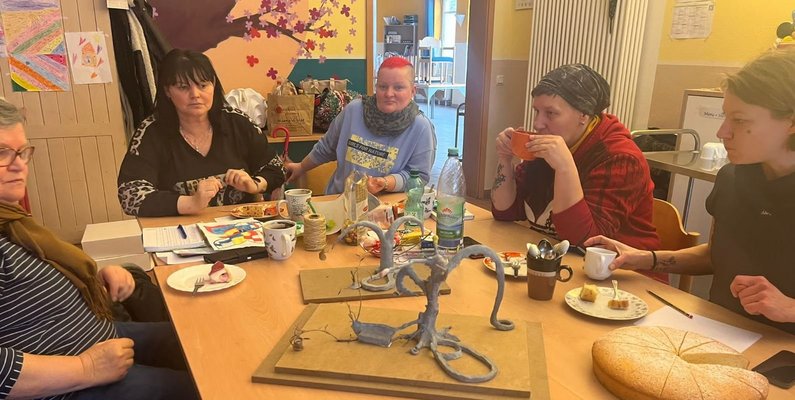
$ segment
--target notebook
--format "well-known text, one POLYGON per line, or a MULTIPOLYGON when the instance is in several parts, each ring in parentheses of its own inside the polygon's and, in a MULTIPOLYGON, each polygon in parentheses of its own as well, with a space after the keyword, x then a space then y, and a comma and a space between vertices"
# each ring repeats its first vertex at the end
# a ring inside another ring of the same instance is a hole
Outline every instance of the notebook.
POLYGON ((170 226, 154 228, 144 228, 142 231, 144 251, 149 252, 158 252, 202 247, 206 246, 204 237, 195 223, 191 225, 181 225, 185 233, 183 236, 179 226, 170 226))

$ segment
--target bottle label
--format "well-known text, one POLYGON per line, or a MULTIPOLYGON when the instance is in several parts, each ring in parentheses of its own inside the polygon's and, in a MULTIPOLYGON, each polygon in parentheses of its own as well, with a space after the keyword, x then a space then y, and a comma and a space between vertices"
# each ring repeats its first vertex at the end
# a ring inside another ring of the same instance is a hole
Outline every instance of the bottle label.
POLYGON ((437 200, 437 234, 439 238, 439 247, 446 248, 455 248, 459 247, 463 237, 464 207, 464 199, 456 196, 440 195, 437 200))
MULTIPOLYGON (((417 187, 415 188, 410 188, 407 194, 408 196, 405 206, 404 215, 409 216, 413 216, 422 221, 424 218, 424 207, 421 201, 422 195, 424 191, 424 187, 417 187)), ((410 222, 406 224, 413 226, 419 225, 410 222)))

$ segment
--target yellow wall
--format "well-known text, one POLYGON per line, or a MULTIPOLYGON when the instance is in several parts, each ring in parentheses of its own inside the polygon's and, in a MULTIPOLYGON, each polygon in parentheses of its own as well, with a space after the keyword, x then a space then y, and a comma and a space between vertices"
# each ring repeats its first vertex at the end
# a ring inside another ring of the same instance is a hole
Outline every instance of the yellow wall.
MULTIPOLYGON (((417 33, 419 39, 425 37, 426 23, 425 0, 375 0, 376 14, 377 14, 375 23, 377 27, 376 38, 377 42, 383 42, 384 38, 384 16, 395 16, 402 22, 405 14, 418 14, 417 33)), ((363 3, 363 1, 359 1, 356 3, 363 3)))
POLYGON ((495 2, 494 21, 494 32, 492 54, 492 59, 497 60, 529 60, 529 55, 532 17, 532 9, 514 10, 514 1, 499 0, 495 2))
POLYGON ((681 112, 685 89, 718 87, 725 75, 734 73, 746 63, 773 46, 776 39, 776 28, 781 22, 790 21, 795 2, 780 0, 750 1, 746 0, 716 0, 712 31, 709 37, 705 39, 674 40, 670 38, 670 32, 675 0, 667 0, 663 11, 659 55, 649 109, 649 114, 646 126, 663 127, 679 127, 681 123, 681 112))
MULTIPOLYGON (((338 36, 332 40, 325 40, 326 48, 324 54, 327 58, 344 59, 362 59, 366 57, 366 46, 369 45, 369 40, 366 36, 366 27, 369 22, 368 16, 366 13, 366 3, 364 0, 355 2, 344 2, 344 4, 350 8, 350 17, 343 15, 339 10, 335 10, 334 14, 323 18, 323 21, 328 20, 334 28, 338 29, 338 36), (350 54, 345 50, 349 42, 352 46, 353 50, 350 54), (351 17, 355 18, 356 24, 351 24, 351 17), (350 29, 355 29, 355 36, 351 35, 350 29)), ((319 7, 322 0, 309 0, 309 7, 319 7)), ((312 58, 318 58, 314 54, 312 58)))
POLYGON ((776 38, 775 34, 776 28, 781 22, 789 21, 795 2, 780 0, 719 0, 715 1, 715 10, 711 36, 705 39, 674 40, 670 38, 670 32, 675 0, 667 0, 663 26, 663 33, 660 45, 659 64, 730 65, 741 65, 753 58, 772 46, 776 38))

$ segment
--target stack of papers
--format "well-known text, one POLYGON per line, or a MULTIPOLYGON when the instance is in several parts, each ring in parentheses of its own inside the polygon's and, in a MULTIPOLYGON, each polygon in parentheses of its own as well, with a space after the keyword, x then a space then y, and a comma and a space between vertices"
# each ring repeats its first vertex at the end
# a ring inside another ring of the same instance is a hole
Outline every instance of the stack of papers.
POLYGON ((191 225, 183 225, 181 230, 179 226, 172 226, 153 228, 144 228, 142 231, 144 251, 149 252, 159 252, 202 247, 207 246, 204 237, 195 223, 191 225), (182 230, 185 231, 183 236, 182 230))

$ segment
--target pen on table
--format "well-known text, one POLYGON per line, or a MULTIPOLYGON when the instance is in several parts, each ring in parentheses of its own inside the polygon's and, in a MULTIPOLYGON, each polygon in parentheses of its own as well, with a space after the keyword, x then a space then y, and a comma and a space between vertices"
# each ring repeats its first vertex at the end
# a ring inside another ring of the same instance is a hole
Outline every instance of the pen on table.
POLYGON ((187 239, 187 234, 184 227, 180 224, 177 227, 178 230, 182 239, 187 239))
POLYGON ((675 310, 687 317, 691 319, 693 319, 693 315, 688 313, 685 311, 666 300, 655 293, 649 290, 647 290, 647 292, 658 300, 674 309, 675 310))

